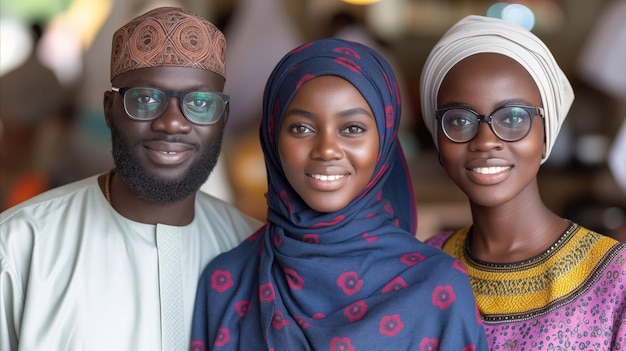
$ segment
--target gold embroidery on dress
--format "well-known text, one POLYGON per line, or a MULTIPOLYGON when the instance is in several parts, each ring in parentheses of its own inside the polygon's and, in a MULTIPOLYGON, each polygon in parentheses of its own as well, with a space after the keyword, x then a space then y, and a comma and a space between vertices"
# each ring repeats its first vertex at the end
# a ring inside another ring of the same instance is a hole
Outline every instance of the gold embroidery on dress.
POLYGON ((548 312, 574 299, 584 292, 597 280, 599 272, 611 261, 620 245, 617 241, 572 223, 569 227, 551 247, 542 254, 521 262, 498 264, 484 262, 472 257, 468 249, 468 238, 472 227, 463 228, 452 235, 443 246, 443 250, 461 260, 466 265, 478 306, 485 322, 517 321, 534 317, 548 312))

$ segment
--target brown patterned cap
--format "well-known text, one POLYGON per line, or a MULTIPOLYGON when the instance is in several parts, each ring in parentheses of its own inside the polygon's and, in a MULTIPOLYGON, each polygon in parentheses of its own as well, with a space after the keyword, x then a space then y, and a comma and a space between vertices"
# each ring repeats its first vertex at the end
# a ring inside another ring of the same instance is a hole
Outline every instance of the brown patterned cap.
POLYGON ((173 7, 161 7, 149 11, 132 20, 120 28, 114 33, 112 41, 111 66, 111 81, 120 74, 130 70, 143 68, 168 66, 173 67, 187 67, 198 68, 214 72, 225 78, 225 61, 226 41, 222 32, 214 25, 204 18, 184 9, 173 7))

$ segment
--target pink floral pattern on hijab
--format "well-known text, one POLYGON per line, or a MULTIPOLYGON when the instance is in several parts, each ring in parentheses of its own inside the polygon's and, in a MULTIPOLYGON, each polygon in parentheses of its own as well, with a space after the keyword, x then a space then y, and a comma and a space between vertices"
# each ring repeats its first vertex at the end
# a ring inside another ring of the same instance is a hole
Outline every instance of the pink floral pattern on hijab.
POLYGON ((192 349, 249 350, 419 350, 422 345, 438 345, 441 350, 486 349, 486 338, 483 327, 476 318, 476 307, 467 275, 455 267, 455 260, 442 252, 423 244, 414 237, 416 228, 415 207, 410 178, 397 138, 397 132, 400 115, 400 99, 394 74, 380 55, 363 45, 337 39, 323 39, 302 46, 287 54, 278 64, 269 78, 265 91, 263 120, 260 133, 269 180, 267 225, 237 248, 219 256, 207 267, 199 284, 192 335, 192 349), (380 140, 376 168, 370 182, 356 198, 339 212, 319 213, 308 207, 289 184, 282 170, 277 144, 284 111, 303 81, 322 75, 339 76, 354 85, 366 99, 375 117, 380 140), (224 291, 224 284, 212 287, 213 275, 226 276, 225 271, 229 272, 234 284, 224 291), (242 316, 236 306, 247 305, 247 312, 242 316))

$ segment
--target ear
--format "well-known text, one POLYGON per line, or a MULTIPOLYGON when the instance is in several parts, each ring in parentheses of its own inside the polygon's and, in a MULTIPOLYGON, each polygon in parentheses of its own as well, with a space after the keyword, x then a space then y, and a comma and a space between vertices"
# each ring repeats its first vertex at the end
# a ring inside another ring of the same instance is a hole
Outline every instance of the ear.
POLYGON ((111 128, 111 115, 113 107, 113 103, 114 95, 112 91, 105 91, 104 93, 103 102, 103 106, 105 118, 106 125, 110 128, 111 128))

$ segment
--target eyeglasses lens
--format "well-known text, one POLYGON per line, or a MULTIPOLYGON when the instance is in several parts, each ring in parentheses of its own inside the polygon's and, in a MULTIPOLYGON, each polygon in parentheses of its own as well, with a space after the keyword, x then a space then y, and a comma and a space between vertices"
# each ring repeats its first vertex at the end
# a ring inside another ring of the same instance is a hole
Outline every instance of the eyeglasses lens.
POLYGON ((475 135, 478 130, 479 124, 480 123, 476 115, 470 111, 463 109, 452 109, 444 112, 442 119, 442 124, 443 130, 448 138, 456 142, 465 142, 471 140, 475 135))
MULTIPOLYGON (((165 92, 159 89, 151 88, 130 88, 124 92, 124 105, 127 113, 133 118, 139 120, 152 120, 157 118, 165 111, 170 99, 176 92, 165 92)), ((224 112, 227 101, 224 97, 216 93, 210 92, 189 92, 184 95, 181 102, 181 108, 184 115, 187 119, 193 123, 204 125, 212 124, 218 121, 224 112)))
MULTIPOLYGON (((522 107, 512 106, 507 106, 492 112, 491 127, 496 136, 505 141, 516 141, 525 137, 528 133, 532 124, 532 117, 528 111, 522 107)), ((462 143, 467 142, 474 138, 478 132, 480 124, 479 116, 467 109, 459 108, 446 110, 442 117, 442 128, 447 137, 453 141, 462 143)))
POLYGON ((132 88, 125 92, 124 99, 125 108, 128 114, 135 119, 144 120, 150 120, 156 118, 164 111, 167 102, 165 94, 161 91, 156 89, 132 88))
POLYGON ((215 122, 220 118, 224 111, 225 107, 224 99, 220 96, 216 94, 208 92, 192 92, 185 95, 182 106, 185 116, 195 123, 202 124, 210 124, 215 122))
POLYGON ((506 141, 516 141, 525 137, 529 131, 531 126, 531 117, 528 111, 519 107, 506 107, 496 111, 493 115, 492 124, 492 128, 497 136, 506 141))

